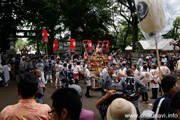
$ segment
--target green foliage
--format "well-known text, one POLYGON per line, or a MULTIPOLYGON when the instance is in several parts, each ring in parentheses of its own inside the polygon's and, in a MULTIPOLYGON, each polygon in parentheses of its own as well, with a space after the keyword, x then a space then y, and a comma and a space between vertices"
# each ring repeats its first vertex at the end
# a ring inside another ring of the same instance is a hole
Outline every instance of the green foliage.
POLYGON ((24 45, 27 46, 28 45, 28 41, 25 41, 21 38, 20 38, 16 41, 15 46, 15 51, 20 50, 22 49, 24 45))
POLYGON ((180 36, 179 38, 180 34, 180 17, 179 17, 174 21, 173 25, 173 29, 170 31, 165 35, 164 34, 164 38, 168 39, 171 38, 175 40, 180 40, 180 36))

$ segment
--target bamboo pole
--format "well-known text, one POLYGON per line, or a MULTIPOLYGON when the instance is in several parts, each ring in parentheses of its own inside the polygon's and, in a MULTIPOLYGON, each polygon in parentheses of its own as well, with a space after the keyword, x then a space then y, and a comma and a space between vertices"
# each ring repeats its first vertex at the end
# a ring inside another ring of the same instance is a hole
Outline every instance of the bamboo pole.
POLYGON ((47 46, 47 42, 46 45, 46 52, 48 58, 48 53, 47 46))
MULTIPOLYGON (((160 68, 160 65, 159 54, 157 42, 157 37, 155 37, 155 41, 156 49, 157 58, 158 66, 159 73, 160 81, 162 81, 162 76, 160 68)), ((164 93, 162 89, 161 87, 162 96, 164 93)))

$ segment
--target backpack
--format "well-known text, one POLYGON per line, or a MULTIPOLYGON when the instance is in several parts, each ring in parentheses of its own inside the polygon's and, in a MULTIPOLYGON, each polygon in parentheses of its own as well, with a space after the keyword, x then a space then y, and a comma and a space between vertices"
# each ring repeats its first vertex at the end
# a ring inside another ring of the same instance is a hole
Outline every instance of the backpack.
POLYGON ((62 82, 66 82, 67 78, 66 69, 64 67, 62 71, 60 71, 59 75, 62 82))

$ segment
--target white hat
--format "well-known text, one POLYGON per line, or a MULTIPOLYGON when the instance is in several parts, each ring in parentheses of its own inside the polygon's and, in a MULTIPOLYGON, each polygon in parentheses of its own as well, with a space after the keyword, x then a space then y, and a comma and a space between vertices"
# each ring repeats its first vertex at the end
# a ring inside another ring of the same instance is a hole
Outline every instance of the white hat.
POLYGON ((69 88, 72 88, 76 90, 80 96, 81 98, 82 96, 82 90, 80 86, 79 85, 71 84, 73 85, 69 86, 69 88))
POLYGON ((152 119, 154 115, 154 112, 150 110, 144 110, 141 115, 141 120, 145 120, 152 119))
POLYGON ((136 120, 137 118, 137 114, 135 106, 130 102, 122 98, 118 98, 114 100, 108 108, 107 113, 107 120, 112 120, 119 119, 117 120, 123 119, 132 120, 136 120))
POLYGON ((149 56, 147 56, 146 59, 149 59, 149 56))

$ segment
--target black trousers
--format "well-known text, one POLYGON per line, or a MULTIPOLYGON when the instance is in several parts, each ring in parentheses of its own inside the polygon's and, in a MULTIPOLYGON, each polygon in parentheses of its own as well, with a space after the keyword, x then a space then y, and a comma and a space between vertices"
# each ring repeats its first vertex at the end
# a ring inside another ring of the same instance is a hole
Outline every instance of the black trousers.
POLYGON ((158 88, 152 88, 152 97, 153 99, 157 99, 158 92, 158 88))
POLYGON ((149 93, 146 92, 142 93, 142 101, 148 101, 148 94, 149 93))
POLYGON ((87 86, 85 97, 86 95, 87 97, 90 96, 89 93, 90 88, 91 90, 91 86, 87 86))
POLYGON ((77 78, 76 80, 75 78, 75 84, 78 84, 79 83, 77 78))

